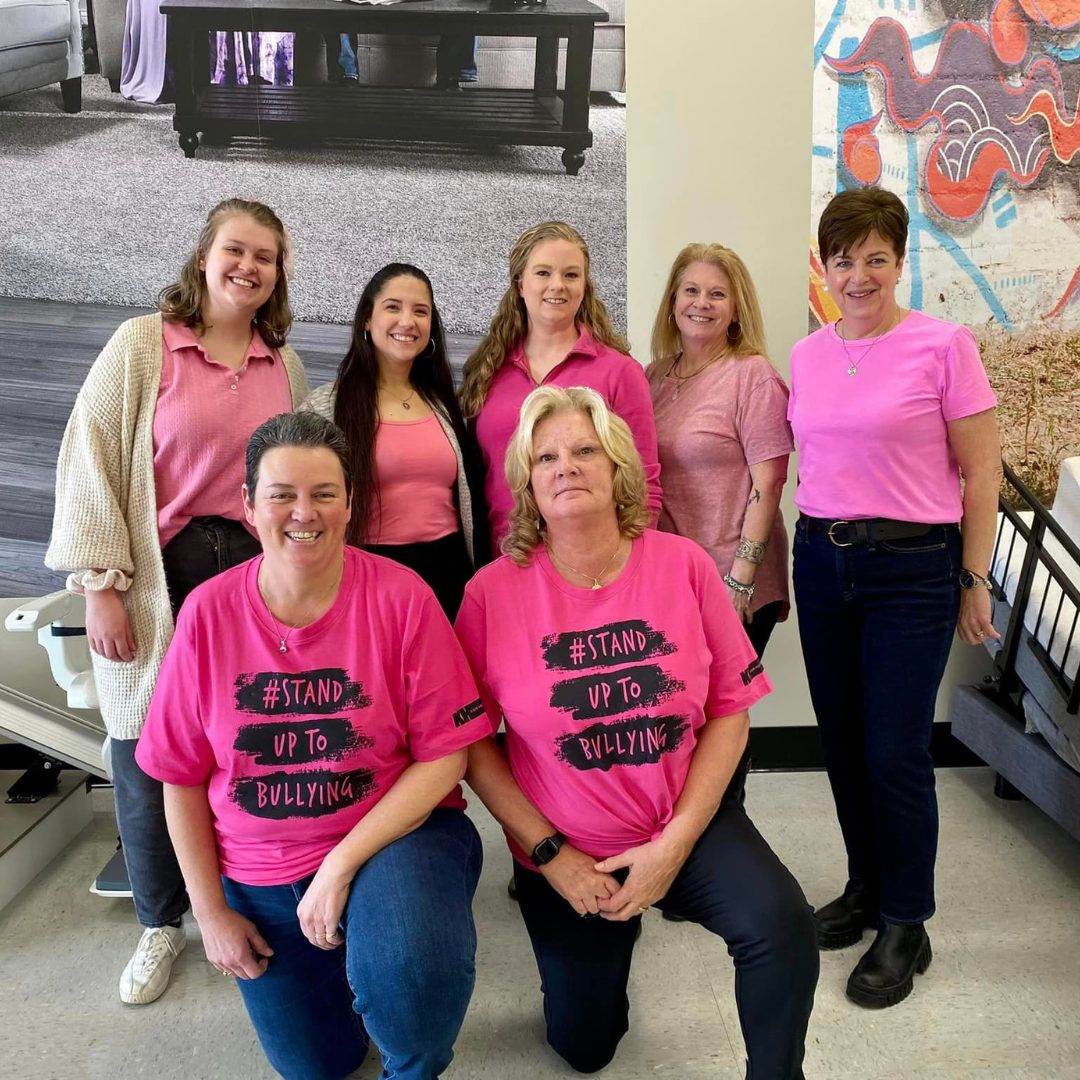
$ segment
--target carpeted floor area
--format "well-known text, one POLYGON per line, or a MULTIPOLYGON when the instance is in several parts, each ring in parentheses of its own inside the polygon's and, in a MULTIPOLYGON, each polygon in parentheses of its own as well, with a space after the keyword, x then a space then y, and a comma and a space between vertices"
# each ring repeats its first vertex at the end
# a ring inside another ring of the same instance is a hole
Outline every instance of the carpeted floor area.
POLYGON ((84 111, 71 116, 62 112, 58 86, 0 98, 0 295, 140 306, 151 306, 159 289, 174 279, 208 209, 220 199, 237 194, 266 202, 279 213, 297 241, 297 272, 291 290, 297 319, 341 323, 351 319, 362 285, 377 268, 393 260, 412 261, 430 273, 447 329, 462 332, 484 331, 506 286, 507 254, 515 236, 540 220, 559 218, 575 224, 590 244, 597 287, 618 325, 626 327, 625 110, 617 106, 593 107, 590 118, 595 142, 578 177, 565 176, 557 147, 496 147, 486 150, 446 145, 346 142, 303 148, 238 139, 227 145, 204 145, 194 160, 184 159, 171 126, 172 107, 139 105, 113 95, 100 75, 83 78, 84 111))

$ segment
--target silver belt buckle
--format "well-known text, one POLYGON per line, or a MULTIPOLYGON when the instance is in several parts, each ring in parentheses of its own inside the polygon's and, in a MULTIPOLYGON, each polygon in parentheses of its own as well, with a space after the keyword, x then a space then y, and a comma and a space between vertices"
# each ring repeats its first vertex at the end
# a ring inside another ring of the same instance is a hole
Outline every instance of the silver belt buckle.
POLYGON ((835 547, 844 548, 854 546, 854 542, 840 542, 834 535, 833 530, 840 526, 848 526, 852 523, 849 521, 835 521, 829 527, 827 531, 828 537, 835 547))

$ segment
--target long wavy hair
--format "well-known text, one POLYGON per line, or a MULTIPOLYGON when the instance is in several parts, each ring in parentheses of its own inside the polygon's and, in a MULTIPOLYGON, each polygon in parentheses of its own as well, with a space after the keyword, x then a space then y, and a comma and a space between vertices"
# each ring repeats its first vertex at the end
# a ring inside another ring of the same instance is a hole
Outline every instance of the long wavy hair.
POLYGON ((644 468, 627 423, 609 408, 601 395, 591 388, 543 386, 532 391, 522 404, 518 426, 507 447, 505 463, 505 475, 515 501, 509 517, 509 533, 502 541, 501 550, 521 566, 527 566, 530 554, 544 541, 544 527, 532 487, 533 448, 535 429, 542 421, 559 412, 574 410, 582 411, 592 422, 601 446, 614 465, 613 490, 614 507, 621 536, 633 539, 643 534, 651 519, 646 500, 646 484, 644 468))
POLYGON ((414 265, 394 262, 383 267, 369 280, 362 293, 353 319, 351 344, 338 369, 335 382, 334 422, 344 433, 348 442, 353 491, 352 513, 345 542, 358 546, 372 541, 368 535, 371 519, 380 506, 375 451, 375 445, 379 422, 378 403, 378 363, 375 350, 365 330, 378 298, 393 279, 404 276, 415 278, 425 285, 431 298, 431 341, 413 361, 409 378, 418 393, 433 409, 438 409, 449 419, 461 446, 465 446, 465 428, 455 396, 453 378, 447 355, 443 326, 428 276, 414 265))
POLYGON ((167 321, 197 329, 203 326, 203 311, 207 297, 207 283, 199 264, 207 255, 220 228, 234 216, 245 215, 274 233, 277 239, 277 279, 270 297, 258 310, 253 321, 265 343, 274 348, 284 345, 292 323, 285 263, 290 254, 288 250, 289 239, 283 223, 273 210, 261 202, 232 198, 218 203, 209 213, 192 252, 182 268, 179 280, 161 290, 158 299, 159 310, 167 321))
POLYGON ((564 240, 576 245, 583 255, 585 288, 583 298, 576 317, 577 324, 589 330, 597 341, 628 355, 629 345, 625 337, 615 332, 606 308, 597 295, 591 276, 589 249, 581 234, 571 226, 561 221, 548 221, 532 227, 520 236, 511 249, 509 260, 509 286, 502 298, 486 335, 466 362, 460 396, 462 413, 468 419, 478 415, 485 401, 495 374, 513 349, 524 339, 528 324, 527 309, 518 289, 533 249, 544 241, 564 240))
POLYGON ((731 283, 736 318, 731 325, 739 325, 738 333, 732 339, 729 326, 726 348, 733 356, 740 357, 767 354, 763 318, 755 286, 747 267, 735 251, 717 243, 694 243, 686 246, 678 254, 671 268, 655 319, 651 341, 651 368, 658 364, 669 363, 682 352, 682 340, 674 319, 674 304, 682 278, 689 266, 696 262, 708 263, 724 271, 731 283))

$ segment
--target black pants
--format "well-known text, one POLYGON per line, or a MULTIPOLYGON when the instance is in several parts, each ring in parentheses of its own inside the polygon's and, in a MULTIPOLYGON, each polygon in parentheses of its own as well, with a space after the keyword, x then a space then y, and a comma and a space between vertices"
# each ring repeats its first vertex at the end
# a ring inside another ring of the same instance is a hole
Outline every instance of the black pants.
POLYGON ((462 600, 465 587, 473 573, 462 533, 458 531, 434 541, 400 545, 367 545, 365 550, 394 560, 414 570, 431 588, 451 623, 455 619, 462 600))
MULTIPOLYGON (((747 1077, 756 1080, 801 1080, 805 1038, 818 976, 818 952, 812 912, 797 882, 774 854, 737 801, 726 799, 698 842, 658 908, 697 923, 723 938, 735 963, 736 997, 748 1059, 747 1077)), ((629 1003, 626 992, 639 917, 622 922, 580 917, 540 874, 515 863, 514 873, 520 907, 540 970, 548 1042, 575 1070, 593 1073, 609 1063, 628 1027, 629 1003)))
POLYGON ((161 550, 169 596, 174 618, 187 595, 205 581, 230 568, 257 556, 261 551, 260 542, 239 522, 215 516, 194 518, 161 550))

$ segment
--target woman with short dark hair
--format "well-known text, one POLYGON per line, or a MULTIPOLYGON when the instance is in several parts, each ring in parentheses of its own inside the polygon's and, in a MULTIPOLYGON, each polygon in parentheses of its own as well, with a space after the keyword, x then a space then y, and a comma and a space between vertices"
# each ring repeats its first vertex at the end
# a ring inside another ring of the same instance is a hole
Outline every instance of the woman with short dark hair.
POLYGON ((988 580, 1001 466, 993 394, 969 329, 900 306, 896 299, 907 243, 907 211, 897 196, 874 187, 844 191, 834 197, 820 218, 819 243, 826 283, 842 317, 799 342, 792 351, 789 416, 800 455, 793 579, 804 660, 848 860, 845 892, 816 912, 821 948, 840 948, 859 942, 866 927, 878 934, 847 982, 848 997, 866 1007, 889 1007, 904 999, 931 962, 931 945, 923 924, 935 913, 934 880, 938 822, 930 739, 937 694, 955 632, 969 645, 997 635, 992 626, 988 580))

